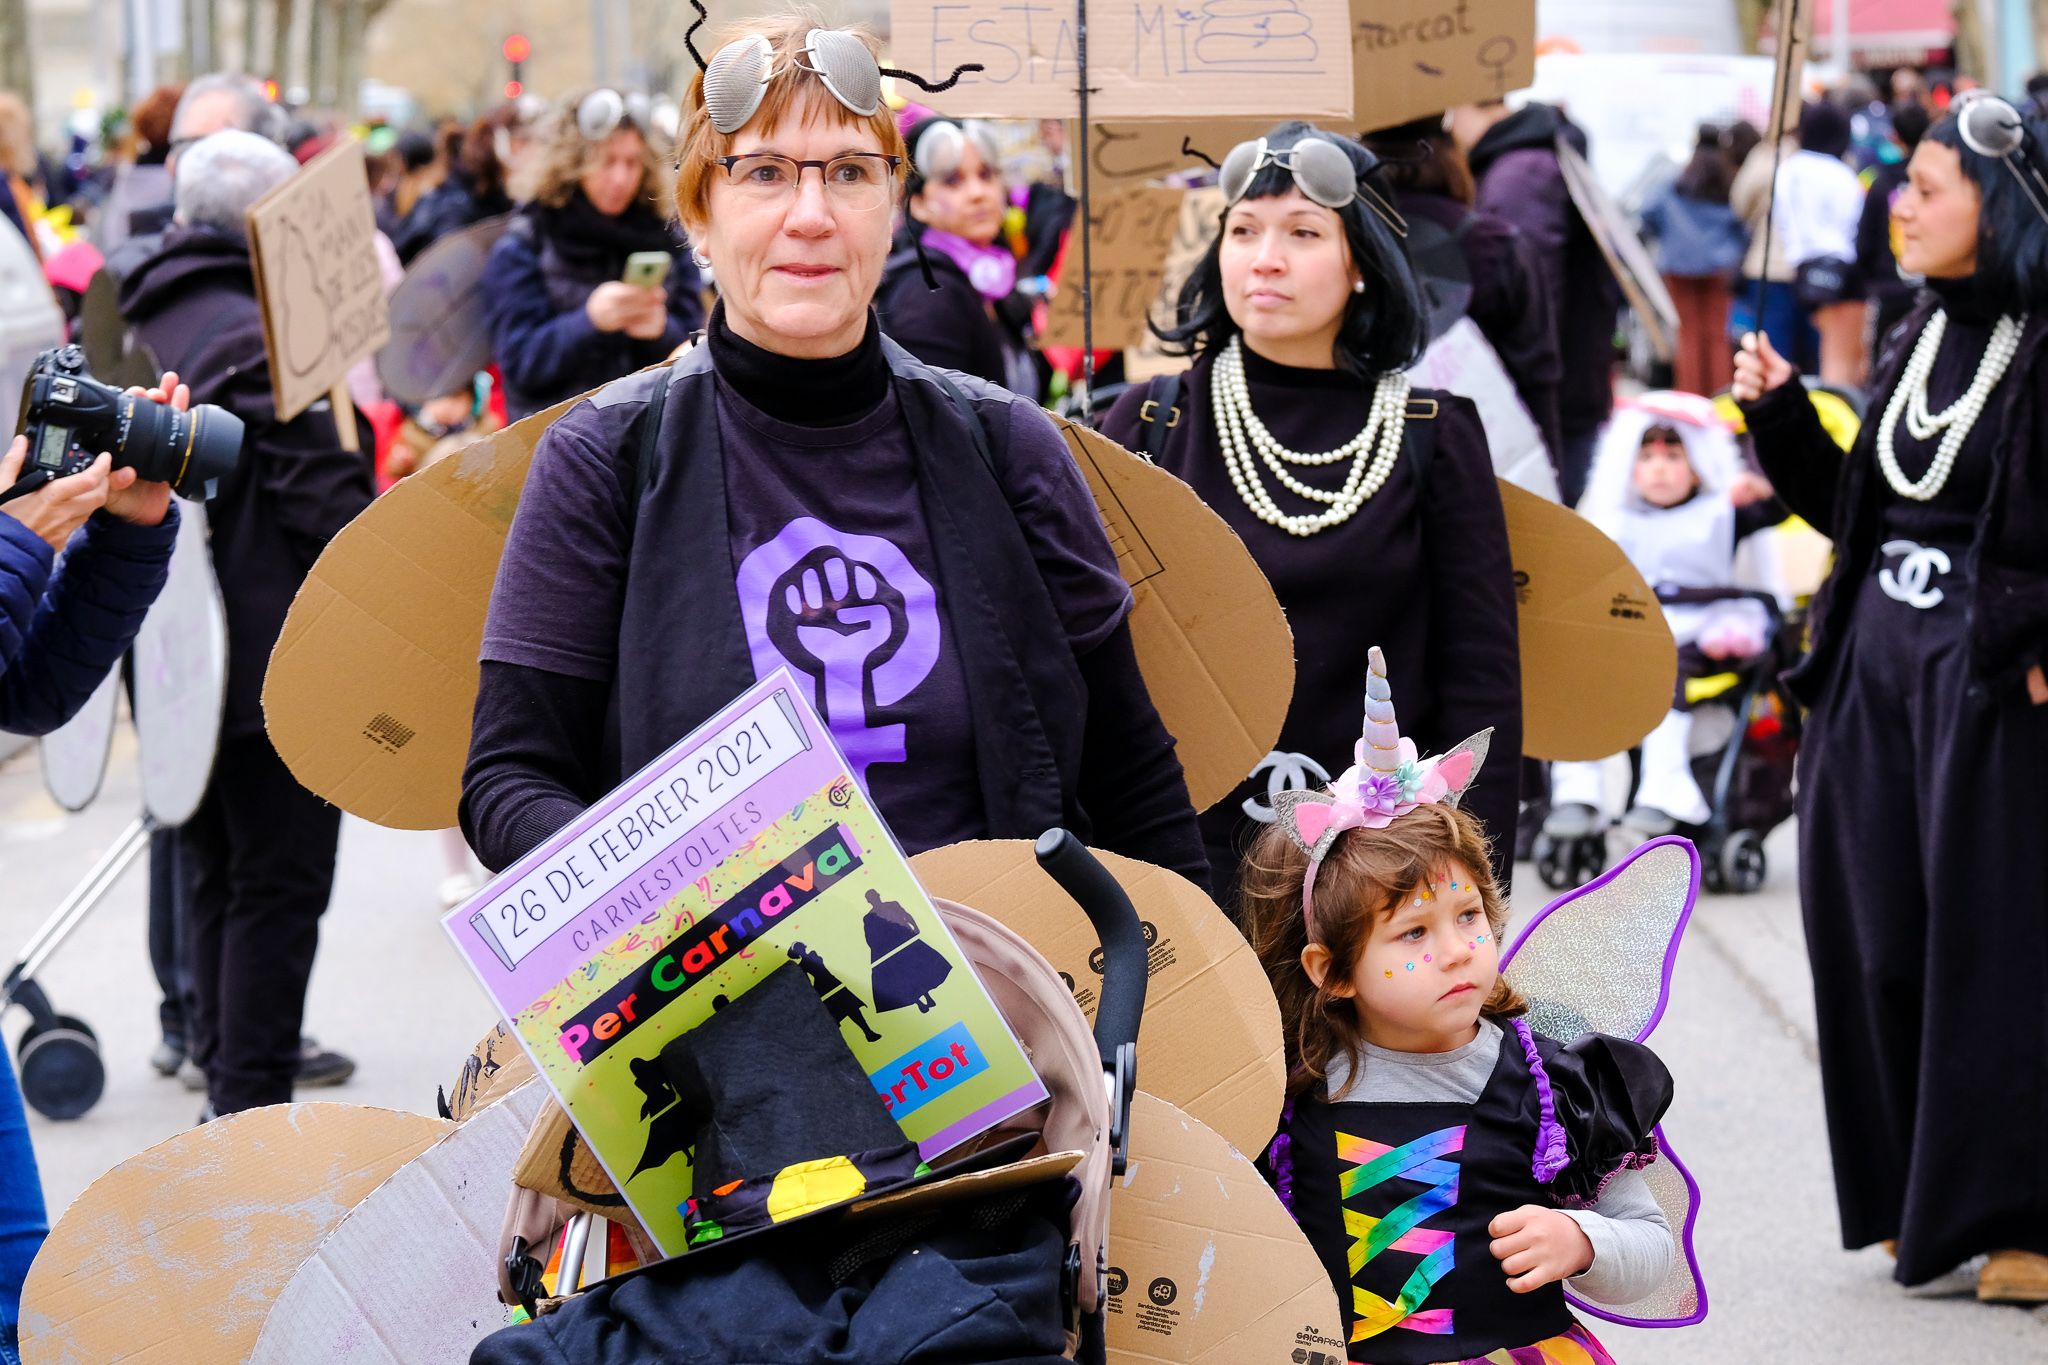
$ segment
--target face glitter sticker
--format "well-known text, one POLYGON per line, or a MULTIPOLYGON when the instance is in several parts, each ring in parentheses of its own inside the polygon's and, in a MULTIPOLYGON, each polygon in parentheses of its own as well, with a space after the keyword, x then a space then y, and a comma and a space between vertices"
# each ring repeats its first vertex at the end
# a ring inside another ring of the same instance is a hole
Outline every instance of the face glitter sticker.
POLYGON ((1387 969, 1384 974, 1387 979, 1392 979, 1393 975, 1392 969, 1387 969))
POLYGON ((1429 963, 1433 961, 1433 956, 1426 954, 1423 960, 1425 963, 1429 963))
POLYGON ((1412 972, 1416 966, 1413 962, 1405 963, 1405 970, 1412 972))

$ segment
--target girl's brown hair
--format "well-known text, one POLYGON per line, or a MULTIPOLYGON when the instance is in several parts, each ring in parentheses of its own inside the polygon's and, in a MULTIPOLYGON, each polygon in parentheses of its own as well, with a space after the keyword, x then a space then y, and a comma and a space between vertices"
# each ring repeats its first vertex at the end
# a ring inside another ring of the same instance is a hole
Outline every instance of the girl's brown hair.
MULTIPOLYGON (((877 137, 881 153, 907 159, 905 145, 893 111, 885 103, 867 117, 845 107, 802 61, 806 36, 811 29, 830 27, 816 11, 806 6, 795 6, 780 14, 742 22, 727 29, 701 50, 710 55, 731 42, 757 34, 767 40, 771 51, 771 74, 758 109, 744 126, 771 134, 785 117, 807 121, 821 116, 848 127, 869 127, 877 137)), ((710 193, 717 170, 714 159, 730 154, 736 135, 717 132, 703 106, 701 71, 692 77, 683 104, 685 115, 679 132, 674 207, 686 230, 699 230, 708 222, 710 193)), ((856 26, 853 31, 879 60, 880 44, 872 34, 856 26)))
MULTIPOLYGON (((1492 875, 1487 837, 1475 816, 1447 804, 1420 806, 1380 830, 1353 830, 1341 835, 1318 871, 1315 887, 1316 939, 1332 956, 1322 987, 1311 981, 1300 960, 1309 940, 1302 910, 1302 888, 1309 857, 1278 824, 1265 826, 1248 853, 1242 873, 1241 900, 1244 927, 1279 999, 1290 1098, 1326 1078, 1331 1058, 1356 1056, 1362 1043, 1353 996, 1332 989, 1349 984, 1373 925, 1392 913, 1411 889, 1427 885, 1454 863, 1464 867, 1479 892, 1491 933, 1497 945, 1507 922, 1507 909, 1492 875)), ((1528 1006, 1502 976, 1496 979, 1481 1013, 1506 1018, 1523 1013, 1528 1006)))

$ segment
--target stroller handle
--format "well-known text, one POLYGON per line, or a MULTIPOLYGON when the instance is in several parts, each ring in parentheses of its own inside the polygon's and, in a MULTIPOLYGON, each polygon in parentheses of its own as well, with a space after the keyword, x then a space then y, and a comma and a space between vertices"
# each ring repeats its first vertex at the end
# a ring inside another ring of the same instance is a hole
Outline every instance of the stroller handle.
POLYGON ((1148 952, 1139 918, 1123 888, 1076 836, 1057 826, 1040 836, 1034 847, 1039 864, 1083 910, 1095 928, 1103 950, 1103 983, 1094 1028, 1099 1054, 1105 1066, 1114 1067, 1119 1047, 1137 1041, 1147 988, 1148 952))
POLYGON ((1660 584, 1653 590, 1660 602, 1669 605, 1690 605, 1743 600, 1755 601, 1761 604, 1774 624, 1783 619, 1783 612, 1775 595, 1768 592, 1727 587, 1699 588, 1660 584))

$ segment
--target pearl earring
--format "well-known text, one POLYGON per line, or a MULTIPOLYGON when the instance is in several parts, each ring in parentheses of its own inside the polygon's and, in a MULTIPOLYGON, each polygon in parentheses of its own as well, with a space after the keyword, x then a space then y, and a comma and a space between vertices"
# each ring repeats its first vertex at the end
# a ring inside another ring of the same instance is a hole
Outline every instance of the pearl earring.
POLYGON ((691 257, 695 265, 700 269, 708 269, 711 264, 710 258, 699 249, 692 249, 691 257))
POLYGON ((1352 288, 1354 294, 1362 294, 1365 290, 1365 282, 1362 279, 1354 281, 1352 288))

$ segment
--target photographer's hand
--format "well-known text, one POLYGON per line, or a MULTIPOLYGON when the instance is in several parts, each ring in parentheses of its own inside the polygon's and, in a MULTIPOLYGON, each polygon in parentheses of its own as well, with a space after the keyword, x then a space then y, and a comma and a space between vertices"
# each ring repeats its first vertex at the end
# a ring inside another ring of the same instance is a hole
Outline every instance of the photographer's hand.
MULTIPOLYGON (((106 507, 109 513, 137 525, 154 526, 161 524, 168 510, 172 490, 168 483, 139 481, 133 468, 120 468, 111 471, 106 507)), ((132 387, 128 392, 145 396, 156 402, 166 404, 182 412, 190 409, 190 392, 174 372, 165 372, 157 387, 147 390, 132 387)))
MULTIPOLYGON (((102 453, 86 470, 51 482, 29 494, 0 504, 0 514, 16 518, 54 550, 61 553, 73 532, 108 500, 111 457, 102 453)), ((17 436, 0 459, 0 488, 10 487, 19 479, 27 452, 26 436, 17 436)))

